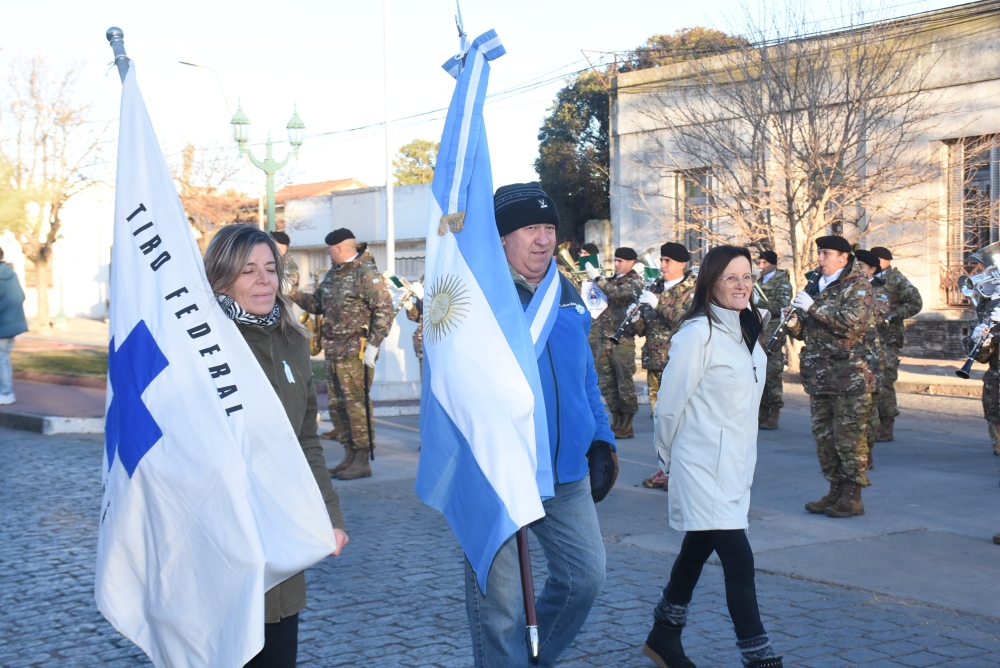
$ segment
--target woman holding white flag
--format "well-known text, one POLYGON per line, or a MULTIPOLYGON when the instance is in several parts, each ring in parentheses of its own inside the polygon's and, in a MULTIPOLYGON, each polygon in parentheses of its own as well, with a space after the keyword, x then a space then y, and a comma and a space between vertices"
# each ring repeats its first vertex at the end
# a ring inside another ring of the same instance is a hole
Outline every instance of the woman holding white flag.
MULTIPOLYGON (((208 279, 224 312, 235 322, 282 404, 326 504, 336 539, 335 557, 348 542, 338 497, 332 486, 317 431, 317 403, 308 348, 307 334, 294 319, 290 304, 284 294, 283 258, 271 237, 254 226, 240 224, 223 227, 214 237, 205 253, 205 267, 208 279)), ((304 572, 300 572, 267 591, 265 597, 265 643, 262 651, 246 665, 253 668, 293 668, 296 664, 298 615, 306 604, 304 572)))
POLYGON ((667 584, 654 611, 654 623, 642 651, 661 668, 692 668, 696 665, 686 657, 680 639, 692 594, 708 557, 717 552, 723 568, 727 601, 744 667, 757 668, 781 668, 783 659, 775 656, 760 617, 755 586, 753 554, 747 537, 750 492, 757 456, 758 410, 766 377, 766 355, 759 340, 766 320, 751 301, 753 282, 750 251, 737 246, 719 246, 705 256, 695 286, 693 303, 672 339, 670 360, 664 369, 660 395, 655 408, 655 442, 661 461, 670 463, 669 524, 674 530, 686 532, 667 584))

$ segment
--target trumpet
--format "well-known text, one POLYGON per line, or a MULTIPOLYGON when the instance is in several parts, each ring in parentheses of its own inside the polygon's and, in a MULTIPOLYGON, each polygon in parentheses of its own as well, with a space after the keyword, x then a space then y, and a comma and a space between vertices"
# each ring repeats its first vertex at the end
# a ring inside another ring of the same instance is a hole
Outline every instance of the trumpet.
MULTIPOLYGON (((303 311, 298 318, 298 322, 303 325, 309 333, 309 345, 310 355, 313 356, 320 354, 323 350, 323 339, 322 335, 323 319, 323 314, 315 314, 312 318, 310 313, 303 311)), ((321 268, 313 272, 314 292, 318 290, 321 280, 320 275, 326 273, 327 269, 321 268)))
MULTIPOLYGON (((586 274, 585 270, 579 268, 578 263, 574 261, 569 249, 572 242, 567 241, 558 245, 554 254, 557 264, 561 266, 564 270, 572 274, 586 274)), ((604 276, 609 277, 613 271, 613 268, 599 268, 604 276)))
POLYGON ((414 290, 412 284, 406 279, 400 276, 389 276, 387 272, 385 275, 387 279, 400 287, 404 288, 404 290, 395 309, 393 316, 394 317, 404 308, 406 303, 414 294, 414 290))
MULTIPOLYGON (((793 306, 789 306, 782 310, 782 315, 777 327, 773 334, 764 346, 765 351, 770 354, 780 338, 787 326, 788 321, 797 309, 793 306)), ((804 289, 809 290, 817 285, 822 275, 818 268, 812 276, 804 289)))
POLYGON ((754 281, 752 287, 753 293, 757 298, 757 304, 764 305, 768 303, 768 300, 760 284, 756 281, 754 281))

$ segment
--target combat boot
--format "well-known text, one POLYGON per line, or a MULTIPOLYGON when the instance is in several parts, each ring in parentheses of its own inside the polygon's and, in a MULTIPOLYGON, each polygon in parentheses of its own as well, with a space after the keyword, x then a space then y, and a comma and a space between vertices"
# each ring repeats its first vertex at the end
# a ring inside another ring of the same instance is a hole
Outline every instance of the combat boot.
POLYGON ((339 480, 350 480, 371 477, 372 473, 369 461, 369 448, 356 446, 352 449, 353 453, 353 458, 347 467, 336 475, 339 480))
POLYGON ((776 408, 770 408, 766 419, 759 424, 759 429, 764 430, 774 430, 778 428, 778 425, 780 409, 776 408))
POLYGON ((684 626, 679 626, 660 621, 655 621, 652 629, 649 633, 643 648, 643 654, 649 658, 661 668, 696 668, 695 664, 685 655, 680 636, 684 626))
POLYGON ((996 544, 1000 545, 1000 533, 994 534, 993 541, 996 544))
POLYGON ((766 405, 762 404, 759 406, 758 417, 758 422, 761 423, 765 422, 767 420, 770 410, 766 405))
POLYGON ((352 444, 344 444, 344 455, 340 463, 329 469, 329 472, 332 477, 337 475, 340 472, 349 467, 355 456, 355 451, 352 444))
POLYGON ((841 495, 842 481, 830 481, 830 488, 826 496, 817 501, 805 503, 805 509, 809 512, 815 514, 823 514, 827 508, 832 506, 837 502, 841 495))
POLYGON ((337 437, 337 433, 336 429, 332 429, 325 432, 320 433, 320 438, 323 440, 339 440, 337 437))
POLYGON ((783 657, 767 657, 769 658, 754 660, 749 664, 749 668, 783 668, 783 663, 782 661, 783 657))
POLYGON ((876 442, 889 442, 894 440, 893 428, 894 424, 894 418, 882 419, 880 431, 875 439, 876 442))
POLYGON ((632 423, 634 414, 630 413, 622 413, 618 428, 613 430, 614 435, 618 438, 623 439, 634 438, 634 433, 632 423))
POLYGON ((864 514, 864 508, 861 497, 861 485, 854 482, 845 482, 842 488, 840 497, 835 504, 825 509, 825 513, 828 517, 841 518, 845 518, 862 515, 864 514))
POLYGON ((620 424, 621 420, 621 414, 617 412, 608 412, 609 420, 609 426, 612 432, 616 432, 620 424))
POLYGON ((989 433, 993 447, 994 454, 1000 457, 1000 434, 998 434, 998 425, 992 422, 988 422, 989 433))

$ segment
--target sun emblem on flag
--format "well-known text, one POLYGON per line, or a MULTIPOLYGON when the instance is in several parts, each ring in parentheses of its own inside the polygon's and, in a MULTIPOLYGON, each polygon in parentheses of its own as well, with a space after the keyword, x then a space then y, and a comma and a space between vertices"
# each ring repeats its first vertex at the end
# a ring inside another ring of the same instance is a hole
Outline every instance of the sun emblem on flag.
POLYGON ((465 318, 468 314, 471 302, 468 292, 463 282, 457 276, 445 274, 436 278, 426 298, 424 317, 425 335, 429 343, 436 343, 457 327, 465 318))

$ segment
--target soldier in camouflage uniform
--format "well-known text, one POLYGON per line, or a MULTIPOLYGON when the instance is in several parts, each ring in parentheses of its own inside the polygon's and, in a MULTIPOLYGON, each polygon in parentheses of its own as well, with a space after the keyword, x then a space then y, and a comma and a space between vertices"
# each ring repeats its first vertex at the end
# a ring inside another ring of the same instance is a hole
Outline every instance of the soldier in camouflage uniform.
POLYGON ((874 296, 870 285, 857 266, 849 243, 838 235, 816 239, 821 276, 805 290, 798 293, 792 303, 799 311, 788 320, 789 334, 806 342, 800 356, 801 375, 806 392, 810 395, 812 427, 822 472, 830 484, 829 492, 820 500, 806 504, 807 511, 832 517, 850 517, 865 513, 860 490, 870 484, 867 473, 867 427, 873 394, 881 381, 866 358, 868 335, 876 327, 874 296))
POLYGON ((276 231, 271 233, 271 237, 275 242, 283 258, 285 285, 288 292, 295 290, 299 287, 300 277, 300 272, 298 266, 290 255, 288 255, 288 248, 290 244, 290 239, 286 233, 281 231, 276 231))
MULTIPOLYGON (((792 288, 788 272, 777 268, 777 253, 772 250, 762 251, 758 260, 758 266, 761 273, 758 283, 766 299, 766 303, 758 303, 755 295, 755 302, 760 309, 770 311, 771 317, 763 332, 763 340, 768 343, 777 329, 783 309, 789 306, 792 298, 792 288)), ((787 336, 783 331, 769 353, 766 372, 766 379, 759 409, 759 429, 771 430, 778 428, 780 410, 783 406, 783 383, 782 376, 786 361, 784 347, 787 336)))
MULTIPOLYGON (((988 368, 983 375, 983 386, 982 401, 984 417, 987 422, 994 453, 1000 456, 1000 343, 994 334, 980 349, 975 358, 977 362, 988 364, 988 368)), ((966 349, 970 353, 976 341, 983 332, 986 326, 981 322, 964 341, 966 349)))
POLYGON ((922 299, 917 289, 899 270, 891 266, 892 254, 886 247, 875 247, 870 250, 880 259, 880 272, 875 275, 872 283, 883 288, 888 295, 890 306, 890 311, 882 337, 882 343, 885 348, 885 370, 877 408, 879 412, 881 424, 881 431, 876 441, 894 441, 893 427, 895 418, 899 413, 897 405, 894 384, 898 377, 899 353, 904 344, 904 319, 915 316, 922 308, 922 299))
MULTIPOLYGON (((690 253, 682 244, 669 242, 661 246, 660 261, 661 276, 650 290, 643 291, 640 296, 640 318, 636 324, 636 335, 645 337, 641 355, 642 364, 647 373, 647 384, 651 411, 655 408, 663 372, 669 360, 669 353, 672 336, 682 317, 689 309, 692 303, 696 277, 688 268, 690 253)), ((643 485, 648 488, 660 488, 667 490, 669 473, 658 469, 652 476, 643 479, 643 485)))
MULTIPOLYGON (((866 357, 873 372, 883 376, 886 366, 886 347, 882 344, 888 324, 888 318, 890 310, 890 303, 888 294, 880 284, 872 279, 879 270, 879 258, 867 250, 857 250, 855 254, 858 267, 870 282, 875 300, 875 318, 876 326, 874 331, 869 332, 866 341, 866 357)), ((873 448, 881 429, 880 416, 878 409, 881 385, 873 394, 867 434, 868 456, 868 469, 873 469, 873 448)))
POLYGON ((412 337, 413 348, 417 358, 422 379, 423 323, 424 292, 422 284, 423 276, 420 281, 411 284, 413 295, 403 305, 406 312, 407 319, 418 324, 412 337))
POLYGON ((324 346, 329 379, 328 394, 330 416, 337 434, 345 448, 344 460, 330 471, 340 479, 351 479, 371 476, 369 456, 372 445, 369 435, 370 400, 366 402, 380 345, 389 332, 394 315, 393 304, 383 278, 379 274, 366 244, 357 244, 352 231, 342 228, 327 235, 325 240, 329 248, 332 266, 313 294, 296 291, 290 295, 297 305, 308 312, 322 314, 324 346))
POLYGON ((599 269, 587 266, 588 276, 607 297, 608 307, 593 323, 590 333, 590 342, 595 355, 595 365, 600 389, 609 410, 613 417, 612 432, 619 438, 633 438, 632 419, 638 408, 633 376, 636 370, 634 333, 629 325, 616 345, 610 340, 624 320, 629 306, 636 303, 644 287, 643 279, 632 269, 638 257, 634 249, 623 247, 615 250, 615 277, 609 278, 600 277, 599 269))

